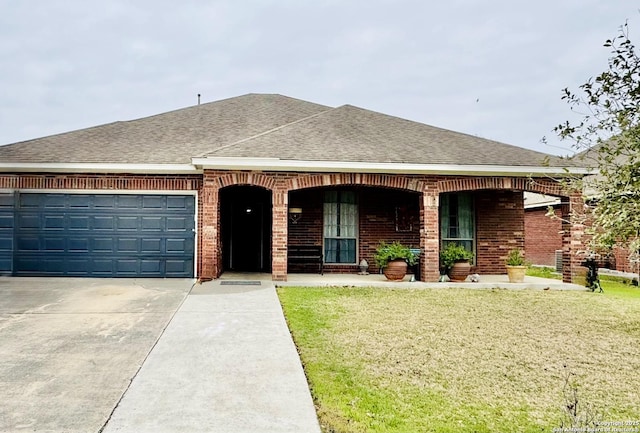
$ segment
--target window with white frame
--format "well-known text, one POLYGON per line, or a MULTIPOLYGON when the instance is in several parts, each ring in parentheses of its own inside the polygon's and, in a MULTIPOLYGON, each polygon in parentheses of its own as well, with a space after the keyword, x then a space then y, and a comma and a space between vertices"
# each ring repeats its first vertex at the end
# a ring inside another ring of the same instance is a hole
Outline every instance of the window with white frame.
POLYGON ((475 253, 475 224, 473 200, 471 193, 451 193, 440 195, 440 232, 441 248, 445 248, 449 244, 456 244, 464 246, 469 251, 475 253))
POLYGON ((357 264, 357 237, 358 229, 357 225, 358 217, 358 212, 355 193, 351 191, 326 191, 324 197, 324 263, 357 264))

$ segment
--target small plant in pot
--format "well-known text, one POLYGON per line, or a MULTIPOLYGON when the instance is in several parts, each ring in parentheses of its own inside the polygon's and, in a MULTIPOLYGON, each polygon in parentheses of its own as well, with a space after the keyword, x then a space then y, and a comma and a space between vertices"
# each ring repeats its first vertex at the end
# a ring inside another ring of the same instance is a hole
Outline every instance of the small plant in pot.
POLYGON ((514 249, 509 252, 505 261, 509 280, 510 283, 520 283, 524 281, 527 265, 522 250, 514 249))
POLYGON ((470 272, 470 261, 473 257, 473 253, 469 251, 463 246, 458 244, 453 243, 448 245, 440 251, 440 262, 443 270, 449 277, 451 281, 458 282, 465 281, 470 272))
POLYGON ((418 259, 415 254, 411 252, 410 248, 397 241, 390 243, 381 242, 374 255, 374 259, 378 267, 383 268, 383 272, 387 279, 394 281, 401 281, 406 274, 408 265, 414 266, 418 259))

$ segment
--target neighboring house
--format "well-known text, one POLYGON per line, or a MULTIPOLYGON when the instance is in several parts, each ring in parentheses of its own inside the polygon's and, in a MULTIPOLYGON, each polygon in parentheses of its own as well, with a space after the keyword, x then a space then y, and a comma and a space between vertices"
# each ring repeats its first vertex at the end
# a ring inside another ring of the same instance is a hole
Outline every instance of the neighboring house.
MULTIPOLYGON (((250 94, 130 121, 117 122, 0 147, 0 273, 15 275, 194 277, 211 280, 228 270, 270 272, 274 280, 286 280, 288 272, 318 272, 314 265, 288 263, 288 246, 317 245, 324 254, 324 272, 358 272, 357 263, 364 258, 373 266, 373 255, 378 242, 398 240, 422 250, 420 268, 422 281, 439 280, 439 248, 446 242, 460 242, 475 252, 474 271, 483 274, 505 273, 503 258, 511 248, 525 248, 523 191, 562 196, 561 187, 551 179, 564 174, 567 162, 541 153, 345 105, 334 108, 277 95, 250 94)), ((571 251, 579 245, 583 228, 564 225, 564 280, 570 281, 579 264, 571 251)), ((562 198, 565 203, 579 203, 579 194, 562 198)), ((585 173, 580 167, 571 167, 572 173, 585 173)))
POLYGON ((560 218, 562 214, 560 198, 529 192, 525 192, 524 197, 525 221, 525 257, 528 262, 535 265, 542 265, 556 268, 561 266, 561 253, 563 246, 562 224, 560 218), (550 208, 552 209, 557 218, 551 218, 548 214, 550 208))
MULTIPOLYGON (((558 251, 562 249, 564 234, 561 219, 563 214, 562 205, 560 198, 530 192, 526 192, 524 197, 525 201, 525 249, 527 261, 537 265, 557 266, 558 251), (548 216, 549 208, 553 209, 556 218, 548 216)), ((637 255, 632 255, 628 249, 620 245, 615 245, 609 254, 598 254, 599 267, 625 272, 638 273, 639 267, 637 255)), ((576 164, 589 167, 597 166, 597 156, 593 156, 598 150, 598 145, 592 148, 576 154, 573 158, 576 164)), ((598 194, 593 185, 589 185, 589 178, 595 178, 600 175, 591 175, 586 178, 584 196, 588 198, 591 205, 597 205, 598 194)), ((624 156, 620 155, 617 162, 625 163, 624 156)), ((587 249, 583 249, 580 255, 584 257, 587 249)))

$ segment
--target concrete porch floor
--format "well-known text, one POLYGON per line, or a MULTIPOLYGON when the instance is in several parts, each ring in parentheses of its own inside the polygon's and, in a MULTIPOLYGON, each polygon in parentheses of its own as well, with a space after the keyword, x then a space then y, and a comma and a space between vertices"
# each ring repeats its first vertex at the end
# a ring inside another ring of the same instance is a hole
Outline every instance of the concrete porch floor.
MULTIPOLYGON (((462 283, 444 282, 423 282, 417 281, 411 282, 411 274, 407 275, 402 282, 389 282, 382 274, 370 274, 366 275, 352 274, 297 274, 288 274, 288 282, 273 282, 277 287, 292 286, 298 286, 375 287, 415 289, 422 288, 461 288, 484 289, 500 288, 509 289, 566 290, 587 290, 584 286, 573 284, 564 283, 560 280, 526 276, 523 283, 509 283, 507 275, 480 275, 480 282, 474 282, 467 281, 462 283)), ((265 273, 254 273, 224 272, 219 280, 250 280, 271 281, 271 274, 265 273)))

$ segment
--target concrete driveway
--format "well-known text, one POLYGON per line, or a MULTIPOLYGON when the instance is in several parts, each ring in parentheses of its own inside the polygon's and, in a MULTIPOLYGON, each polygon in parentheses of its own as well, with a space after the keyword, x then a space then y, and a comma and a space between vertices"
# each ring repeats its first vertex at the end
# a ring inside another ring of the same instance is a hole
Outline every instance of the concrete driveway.
POLYGON ((194 280, 180 279, 89 279, 67 278, 22 278, 0 277, 0 388, 3 392, 0 407, 0 432, 97 432, 101 430, 165 328, 186 297, 194 280))

